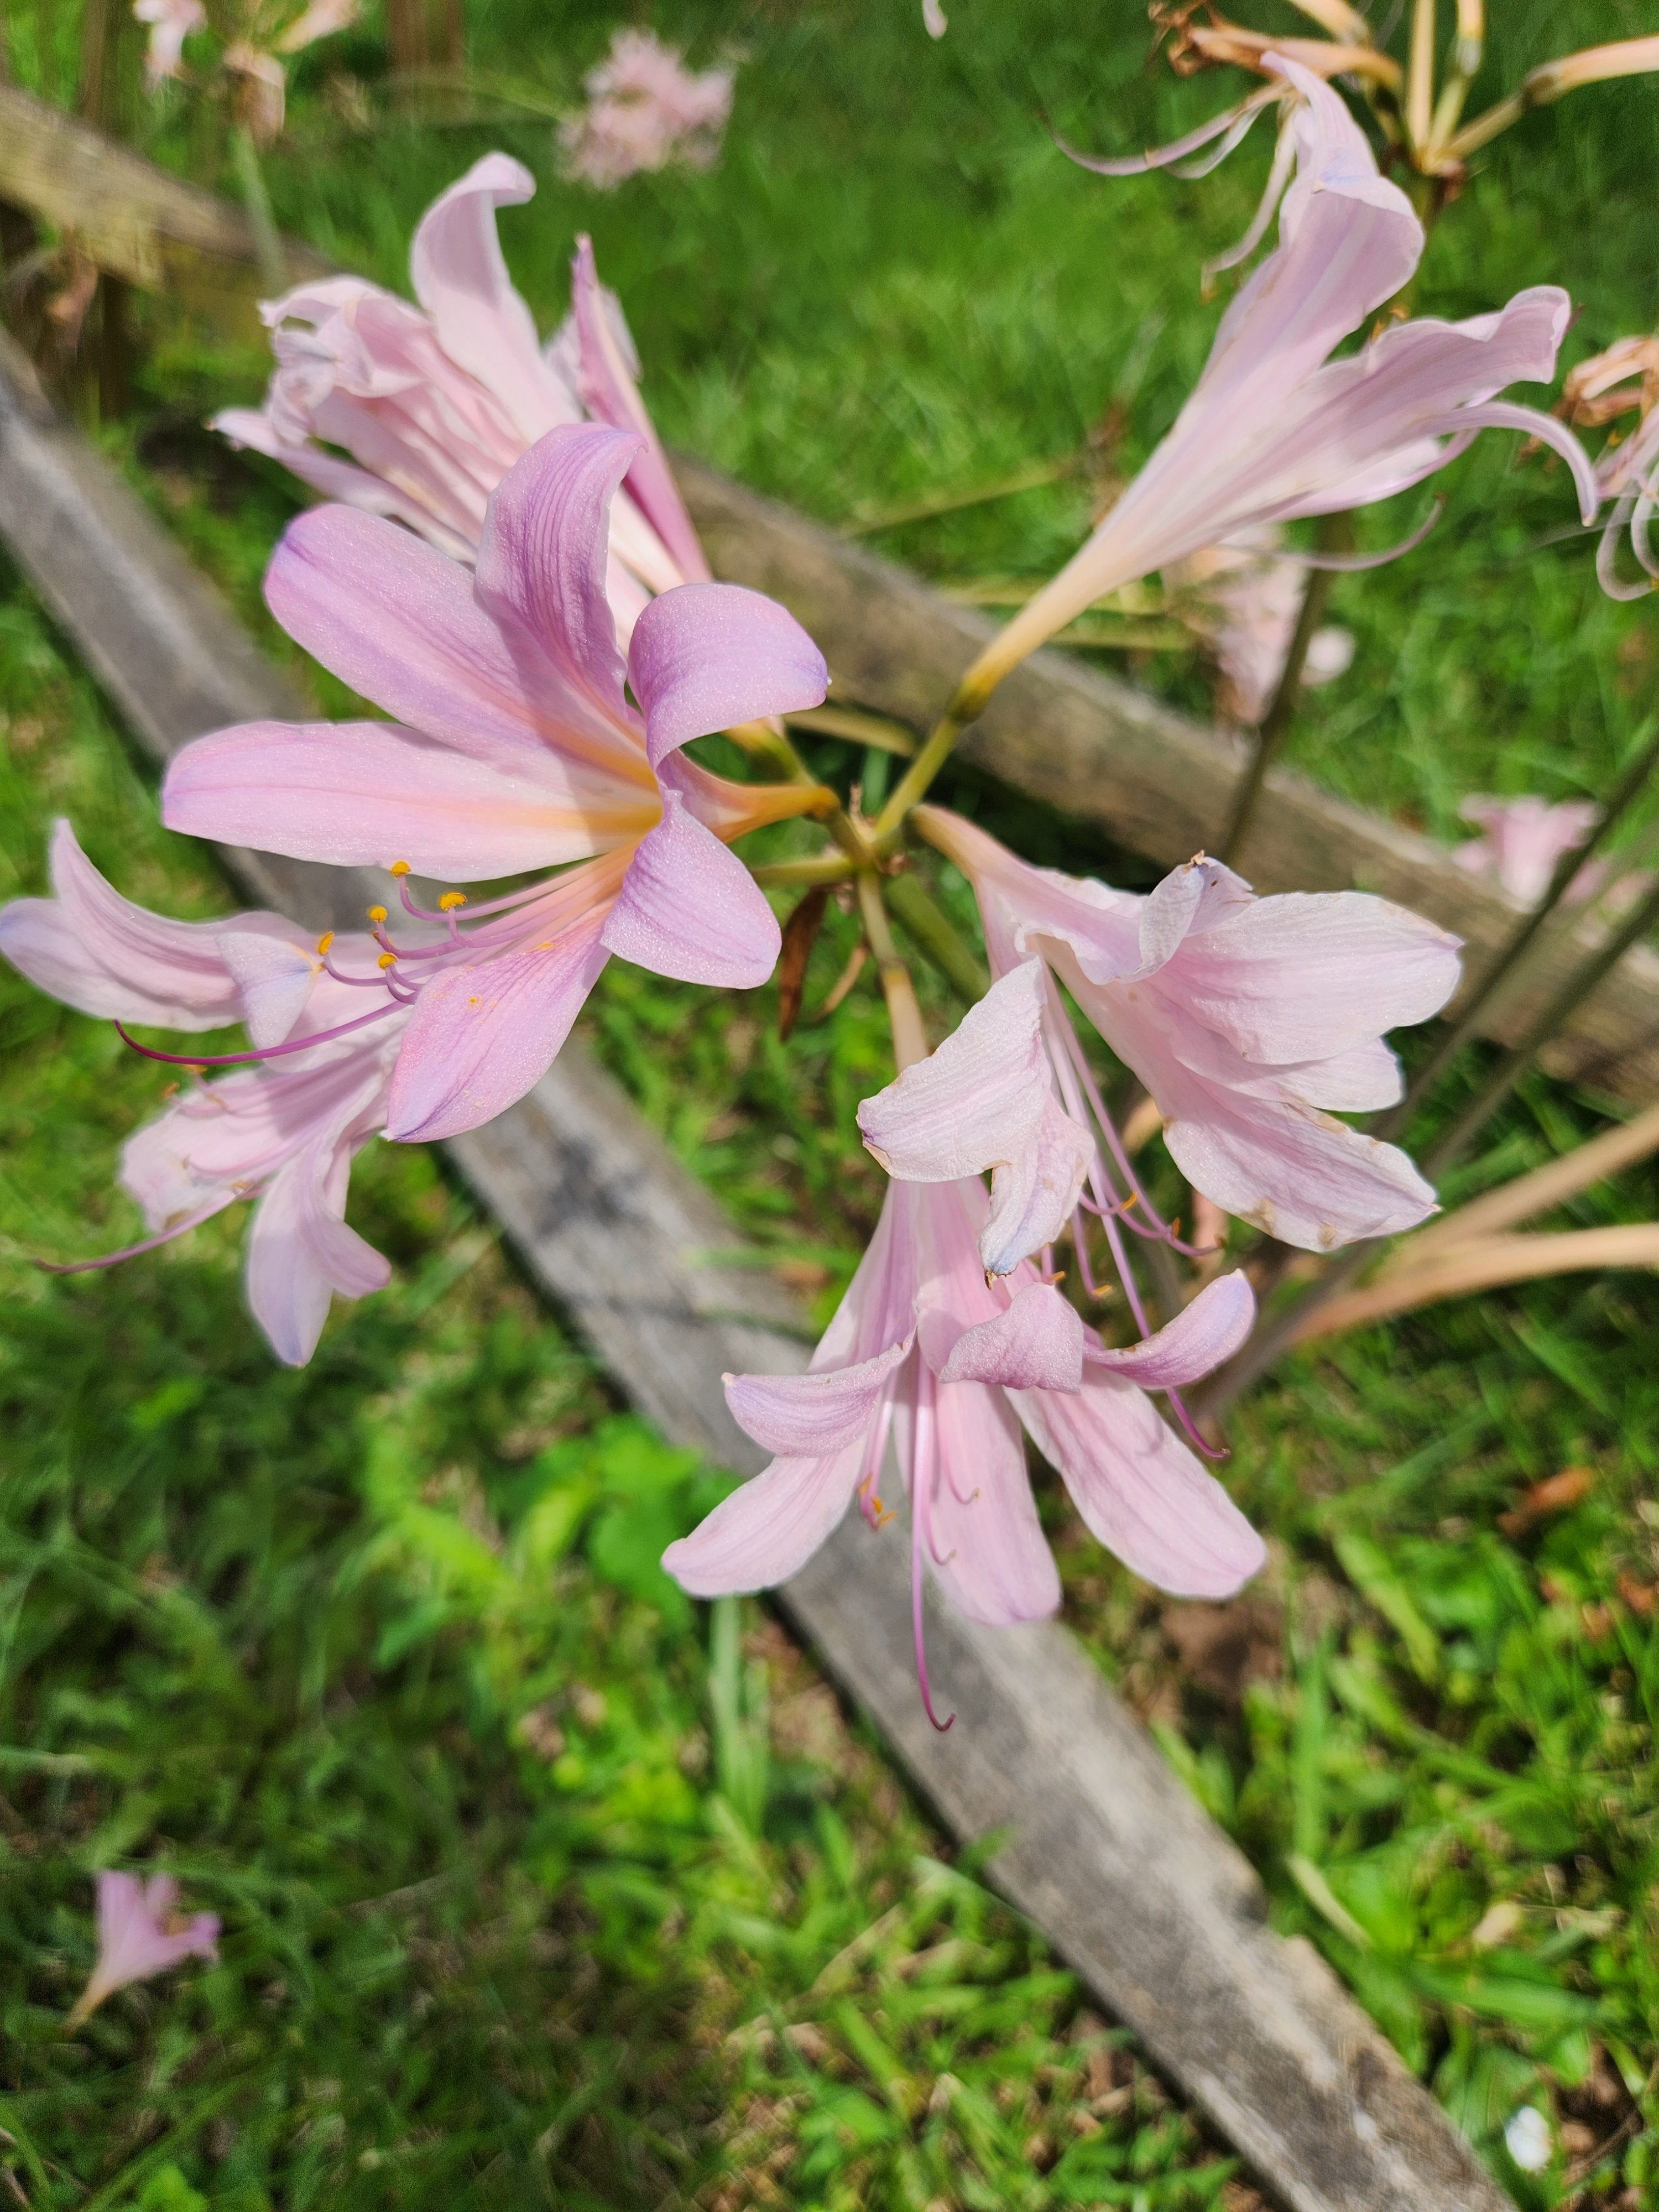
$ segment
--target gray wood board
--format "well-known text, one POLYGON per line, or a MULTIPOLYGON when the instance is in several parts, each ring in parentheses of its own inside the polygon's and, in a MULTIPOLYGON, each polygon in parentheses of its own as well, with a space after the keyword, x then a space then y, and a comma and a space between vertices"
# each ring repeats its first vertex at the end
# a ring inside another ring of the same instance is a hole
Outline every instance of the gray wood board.
MULTIPOLYGON (((1502 2212, 1507 2202, 1454 2129, 1309 1946, 1273 1934, 1254 1871, 1175 1778, 1073 1638, 1054 1624, 999 1632, 966 1624, 930 1600, 930 1645, 935 1677, 960 1717, 945 1736, 927 1724, 912 1674, 908 1561, 898 1533, 872 1538, 854 1516, 781 1596, 790 1618, 878 1728, 950 1829, 963 1840, 1002 1832, 988 1873, 1293 2212, 1502 2212)), ((573 1317, 631 1399, 670 1436, 746 1474, 759 1457, 731 1420, 720 1386, 723 1369, 799 1370, 807 1357, 801 1316, 774 1279, 752 1265, 712 1196, 684 1171, 592 1056, 571 1044, 522 1104, 448 1149, 531 1274, 573 1317)), ((0 532, 151 757, 162 760, 196 733, 240 719, 301 712, 294 693, 121 480, 0 373, 0 532)), ((373 887, 338 872, 228 850, 225 865, 247 891, 319 923, 358 912, 373 887)))
MULTIPOLYGON (((1234 742, 1063 652, 1042 652, 1006 681, 959 747, 963 759, 980 770, 1160 864, 1174 865, 1219 842, 1243 757, 1234 742)), ((699 463, 677 457, 676 468, 716 574, 770 593, 792 609, 827 654, 835 700, 868 706, 925 730, 995 627, 982 616, 950 601, 909 574, 699 463)), ((1427 915, 1468 941, 1471 973, 1486 963, 1516 929, 1520 910, 1456 865, 1446 848, 1328 794, 1291 770, 1273 769, 1238 865, 1261 890, 1369 889, 1427 915)), ((1643 1101, 1659 1094, 1659 956, 1638 947, 1582 1006, 1545 1060, 1552 1070, 1643 1101)), ((1534 963, 1522 988, 1504 994, 1489 1033, 1509 1040, 1601 937, 1587 924, 1534 963)))

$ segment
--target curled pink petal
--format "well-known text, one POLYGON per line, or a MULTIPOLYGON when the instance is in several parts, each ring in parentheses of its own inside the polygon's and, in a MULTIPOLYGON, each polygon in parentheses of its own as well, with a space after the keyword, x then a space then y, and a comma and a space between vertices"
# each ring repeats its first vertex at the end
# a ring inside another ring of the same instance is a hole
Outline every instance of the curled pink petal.
POLYGON ((842 1368, 784 1376, 750 1374, 726 1377, 725 1394, 732 1413, 745 1432, 764 1449, 797 1458, 819 1457, 841 1451, 866 1435, 893 1371, 909 1352, 914 1338, 908 1334, 873 1358, 842 1368))
POLYGON ((819 705, 829 686, 823 656, 792 615, 769 597, 733 585, 690 584, 659 595, 642 612, 635 628, 629 656, 629 677, 646 717, 647 751, 654 768, 690 740, 750 720, 819 705))
POLYGON ((1085 1337, 1081 1317, 1053 1285, 1032 1282, 1022 1285, 1003 1313, 972 1326, 957 1336, 938 1374, 942 1384, 971 1381, 1000 1384, 1012 1389, 1075 1391, 1082 1388, 1085 1337))
POLYGON ((1082 1358, 1091 1366, 1105 1368, 1146 1389, 1188 1386, 1212 1372, 1242 1346, 1254 1325, 1256 1299, 1244 1273, 1234 1270, 1205 1286, 1182 1311, 1152 1337, 1122 1348, 1109 1348, 1091 1341, 1082 1349, 1082 1358))
POLYGON ((928 1058, 907 1069, 890 1085, 860 1106, 857 1120, 866 1146, 889 1174, 900 1180, 933 1182, 951 1181, 1012 1161, 1029 1147, 1052 1096, 1052 1079, 1040 1034, 1047 989, 1041 963, 1033 958, 1000 979, 928 1058))
POLYGON ((1007 1276, 1022 1261, 1058 1239, 1070 1219, 1097 1152, 1092 1136, 1050 1097, 1025 1147, 1012 1161, 996 1166, 991 1182, 991 1211, 981 1237, 980 1251, 988 1273, 1007 1276))

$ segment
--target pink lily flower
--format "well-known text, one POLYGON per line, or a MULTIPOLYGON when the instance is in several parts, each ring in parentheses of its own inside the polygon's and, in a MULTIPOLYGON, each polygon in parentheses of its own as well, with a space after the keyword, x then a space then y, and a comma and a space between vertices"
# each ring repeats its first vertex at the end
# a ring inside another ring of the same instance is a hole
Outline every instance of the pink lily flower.
POLYGON ((186 38, 206 25, 207 16, 201 0, 133 0, 133 17, 149 31, 143 70, 146 89, 153 94, 164 79, 179 77, 183 74, 182 49, 186 38))
POLYGON ((427 210, 411 242, 410 277, 418 307, 355 276, 306 283, 263 307, 277 363, 262 409, 222 410, 212 424, 234 442, 271 457, 324 495, 402 521, 447 554, 469 562, 477 550, 489 497, 514 462, 550 430, 591 417, 638 434, 644 442, 611 510, 610 584, 623 644, 648 596, 678 584, 708 580, 709 570, 635 386, 639 367, 617 301, 599 284, 589 241, 580 240, 574 266, 572 319, 544 352, 528 308, 513 285, 495 235, 495 210, 529 200, 535 181, 521 164, 498 152, 484 156, 427 210))
MULTIPOLYGON (((1534 908, 1544 897, 1561 857, 1583 843, 1598 816, 1598 807, 1588 801, 1569 801, 1553 805, 1536 796, 1526 795, 1507 799, 1478 794, 1464 799, 1458 810, 1462 817, 1480 828, 1485 834, 1455 848, 1453 857, 1468 872, 1495 879, 1503 890, 1525 908, 1534 908)), ((1607 878, 1604 865, 1593 861, 1580 871, 1569 887, 1567 898, 1577 904, 1594 896, 1607 878)))
POLYGON ((1659 558, 1651 544, 1651 524, 1659 485, 1659 337, 1650 334, 1622 338, 1577 366, 1566 375, 1557 411, 1571 424, 1602 425, 1632 410, 1638 420, 1628 434, 1612 434, 1595 462, 1595 476, 1602 496, 1613 503, 1598 547, 1597 574, 1603 588, 1615 599, 1632 600, 1646 596, 1659 582, 1659 558), (1618 576, 1616 559, 1620 539, 1627 531, 1642 575, 1629 582, 1618 576))
POLYGON ((608 57, 583 80, 589 104, 559 128, 566 176, 607 191, 635 173, 658 171, 675 161, 702 169, 714 166, 732 104, 734 70, 726 67, 696 74, 687 70, 678 50, 665 45, 649 32, 624 29, 614 33, 608 57))
POLYGON ((99 1952, 90 1980, 64 2023, 66 2033, 78 2027, 107 1997, 122 1988, 166 1972, 191 1954, 216 1961, 220 1919, 210 1912, 186 1917, 175 1911, 179 1886, 169 1875, 155 1875, 146 1883, 131 1874, 105 1871, 96 1876, 99 1952))
MULTIPOLYGON (((1041 1029, 1060 1103, 1073 1123, 1098 1131, 1083 1207, 1099 1219, 1132 1297, 1120 1228, 1170 1237, 1133 1170, 1053 981, 1057 978, 1115 1053, 1146 1085, 1164 1118, 1166 1146, 1189 1182, 1217 1204, 1286 1242, 1316 1250, 1407 1229, 1432 1212, 1435 1195, 1402 1152, 1356 1132, 1332 1114, 1385 1107, 1401 1094, 1401 1073, 1382 1033, 1434 1014, 1456 987, 1458 941, 1425 920, 1361 892, 1257 897, 1233 872, 1201 856, 1174 871, 1146 897, 1028 865, 962 817, 930 805, 915 811, 916 826, 969 878, 979 902, 991 971, 1000 978, 1035 958, 1049 972, 1041 1029), (1109 1157, 1122 1188, 1105 1171, 1109 1157)), ((1074 1216, 1074 1243, 1086 1279, 1085 1221, 1074 1216)))
POLYGON ((303 929, 277 915, 255 912, 194 924, 155 915, 120 897, 84 857, 67 822, 53 830, 51 898, 16 900, 0 909, 0 951, 30 980, 58 999, 94 1016, 193 1031, 245 1022, 255 1050, 223 1057, 236 1072, 183 1090, 124 1146, 118 1180, 143 1212, 149 1234, 134 1245, 52 1272, 75 1273, 115 1264, 183 1235, 233 1203, 252 1198, 245 1285, 252 1313, 281 1360, 302 1366, 314 1352, 333 1294, 354 1298, 383 1287, 391 1276, 386 1261, 343 1220, 351 1159, 385 1121, 388 1088, 404 1013, 362 1027, 361 994, 335 973, 342 960, 370 969, 377 946, 368 935, 314 943, 303 929))
POLYGON ((1173 1593, 1226 1596, 1262 1565, 1263 1546, 1222 1487, 1159 1417, 1146 1392, 1192 1382, 1230 1356, 1249 1332, 1255 1300, 1241 1273, 1221 1278, 1158 1334, 1122 1352, 1105 1346, 1049 1283, 1024 1264, 1000 1281, 987 1281, 978 1249, 988 1212, 983 1186, 971 1178, 934 1184, 892 1183, 872 1243, 805 1376, 728 1376, 726 1399, 744 1431, 777 1456, 665 1553, 662 1564, 695 1596, 754 1590, 788 1580, 836 1528, 854 1497, 872 1529, 889 1517, 878 1492, 891 1439, 909 1512, 914 1619, 921 1693, 937 1728, 922 1638, 922 1580, 926 1565, 968 1619, 1000 1626, 1050 1614, 1060 1602, 1059 1578, 1036 1516, 1020 1433, 1021 1425, 1057 1469, 1089 1529, 1138 1573, 1173 1593))
MULTIPOLYGON (((1220 676, 1218 706, 1224 717, 1247 727, 1261 721, 1282 678, 1302 603, 1307 572, 1301 560, 1279 550, 1282 534, 1274 526, 1242 534, 1231 546, 1209 546, 1165 568, 1164 583, 1181 595, 1173 609, 1206 642, 1220 676)), ((1356 644, 1351 631, 1329 623, 1316 629, 1309 642, 1301 678, 1304 688, 1316 688, 1338 679, 1352 664, 1356 644)))
POLYGON ((1549 379, 1571 313, 1567 294, 1551 285, 1521 291, 1499 312, 1455 324, 1422 317, 1388 324, 1355 355, 1330 359, 1333 349, 1404 286, 1421 256, 1425 234, 1403 191, 1379 175, 1368 143, 1336 94, 1297 61, 1270 54, 1263 61, 1304 96, 1291 123, 1297 172, 1282 202, 1279 246, 1249 278, 1222 319, 1206 368, 1170 432, 1079 553, 995 638, 963 681, 959 706, 972 711, 1011 667, 1105 593, 1259 525, 1364 507, 1413 486, 1456 457, 1483 428, 1521 428, 1553 447, 1571 465, 1587 523, 1595 517, 1598 494, 1589 461, 1575 437, 1551 416, 1495 398, 1512 382, 1549 379))
POLYGON ((288 633, 345 682, 398 720, 339 724, 249 724, 194 741, 174 757, 162 787, 163 820, 183 832, 333 865, 390 867, 410 916, 445 928, 433 942, 398 941, 374 908, 376 964, 340 979, 365 994, 362 1022, 404 1018, 387 1102, 387 1134, 407 1142, 453 1135, 493 1118, 527 1091, 550 1063, 611 953, 683 981, 753 988, 772 972, 781 937, 770 905, 727 842, 812 803, 810 786, 732 784, 684 759, 679 749, 699 736, 822 701, 828 680, 822 656, 790 615, 759 593, 716 583, 679 586, 650 602, 635 625, 624 667, 605 588, 611 496, 641 457, 641 440, 592 423, 552 431, 510 470, 491 497, 472 574, 387 521, 340 506, 309 511, 289 527, 267 574, 266 599, 288 633), (536 880, 460 915, 465 895, 450 890, 433 910, 410 897, 410 874, 470 883, 532 872, 536 880))

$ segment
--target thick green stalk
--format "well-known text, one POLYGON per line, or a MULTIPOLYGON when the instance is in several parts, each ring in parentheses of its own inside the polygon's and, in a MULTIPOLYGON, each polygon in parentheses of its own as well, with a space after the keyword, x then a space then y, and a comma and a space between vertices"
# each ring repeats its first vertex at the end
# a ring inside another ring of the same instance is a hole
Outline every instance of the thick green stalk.
POLYGON ((889 878, 886 884, 886 902, 908 935, 970 1003, 982 997, 990 988, 991 978, 988 971, 915 875, 907 872, 889 878))

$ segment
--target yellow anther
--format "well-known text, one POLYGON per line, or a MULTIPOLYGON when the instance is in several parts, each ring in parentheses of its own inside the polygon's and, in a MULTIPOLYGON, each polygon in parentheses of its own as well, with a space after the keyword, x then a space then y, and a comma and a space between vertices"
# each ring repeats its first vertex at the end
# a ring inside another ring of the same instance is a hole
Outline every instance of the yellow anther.
POLYGON ((410 872, 410 864, 404 860, 399 860, 390 864, 390 872, 399 878, 408 875, 410 872))
POLYGON ((316 951, 319 957, 326 955, 334 939, 336 933, 331 930, 323 933, 317 942, 316 951))
POLYGON ((381 970, 385 970, 395 965, 398 956, 394 953, 387 952, 380 956, 376 964, 381 970))
POLYGON ((437 902, 440 910, 447 913, 466 903, 466 895, 456 890, 448 890, 441 895, 437 902))
POLYGON ((370 921, 377 926, 385 922, 387 917, 387 909, 383 906, 375 905, 367 908, 367 915, 370 921))

